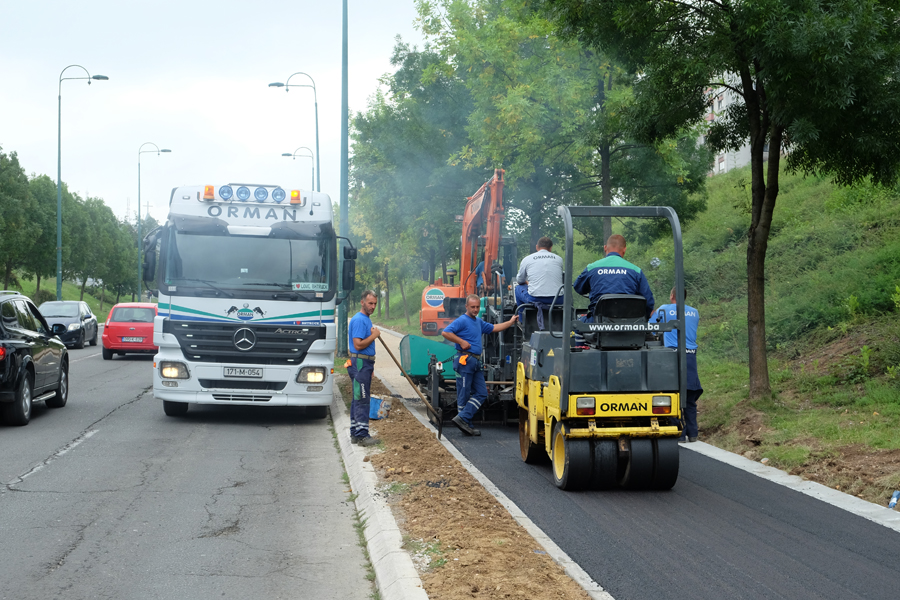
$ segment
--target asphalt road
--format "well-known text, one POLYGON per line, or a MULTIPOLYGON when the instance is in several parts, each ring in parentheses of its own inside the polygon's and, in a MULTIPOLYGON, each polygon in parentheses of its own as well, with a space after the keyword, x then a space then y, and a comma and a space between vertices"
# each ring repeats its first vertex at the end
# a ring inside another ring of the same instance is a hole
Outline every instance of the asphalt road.
POLYGON ((0 598, 17 600, 54 598, 165 599, 248 598, 367 598, 371 592, 353 525, 354 512, 328 420, 308 420, 301 410, 234 407, 192 407, 185 418, 167 418, 150 391, 151 356, 117 357, 112 361, 102 361, 99 346, 71 351, 70 397, 64 409, 36 406, 29 426, 0 428, 0 598))
POLYGON ((564 492, 553 486, 549 463, 529 466, 520 460, 516 428, 483 426, 481 438, 466 437, 451 424, 444 426, 444 435, 597 582, 618 600, 658 600, 666 598, 720 599, 896 599, 900 588, 900 533, 684 448, 680 452, 681 469, 677 485, 669 492, 564 492))

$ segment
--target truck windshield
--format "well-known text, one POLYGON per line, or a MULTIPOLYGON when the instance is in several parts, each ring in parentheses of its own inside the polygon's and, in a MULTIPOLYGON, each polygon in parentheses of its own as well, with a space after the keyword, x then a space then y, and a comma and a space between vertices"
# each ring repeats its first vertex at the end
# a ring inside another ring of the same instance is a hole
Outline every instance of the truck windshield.
POLYGON ((324 236, 311 239, 289 239, 249 236, 196 234, 187 232, 171 231, 166 259, 165 279, 167 285, 226 290, 240 294, 277 291, 291 291, 310 296, 332 290, 332 263, 334 252, 334 240, 324 236))

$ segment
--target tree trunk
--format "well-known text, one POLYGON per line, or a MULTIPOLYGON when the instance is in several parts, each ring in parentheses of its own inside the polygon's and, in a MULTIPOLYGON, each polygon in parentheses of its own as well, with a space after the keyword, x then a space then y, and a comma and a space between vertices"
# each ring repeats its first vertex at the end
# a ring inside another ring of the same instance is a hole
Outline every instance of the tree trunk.
POLYGON ((407 303, 404 289, 403 284, 403 279, 401 276, 398 280, 399 288, 400 288, 403 306, 405 318, 409 327, 411 325, 407 303))
POLYGON ((389 268, 387 264, 385 264, 384 274, 385 288, 385 319, 390 321, 390 297, 389 274, 389 268))
POLYGON ((759 81, 754 81, 747 67, 740 72, 748 113, 750 134, 751 172, 751 222, 748 234, 747 260, 748 306, 749 398, 758 398, 771 393, 767 362, 765 311, 765 260, 775 203, 778 193, 778 179, 783 128, 771 123, 766 105, 765 90, 759 81), (763 156, 767 133, 769 140, 769 157, 767 174, 763 156))
POLYGON ((442 278, 443 285, 447 285, 447 266, 446 255, 443 236, 438 231, 438 235, 439 253, 441 258, 442 278))
MULTIPOLYGON (((611 197, 612 193, 610 171, 611 157, 610 142, 605 136, 598 151, 601 158, 601 205, 605 207, 611 206, 611 197)), ((602 77, 598 84, 598 102, 601 112, 605 112, 605 107, 606 89, 612 90, 612 71, 610 70, 608 76, 609 80, 606 84, 602 77)), ((603 244, 605 245, 607 240, 612 234, 611 221, 611 217, 603 217, 603 244)))
POLYGON ((381 287, 379 283, 375 288, 376 295, 378 300, 377 307, 377 318, 381 320, 382 312, 382 304, 381 287))
POLYGON ((121 289, 119 288, 117 289, 116 298, 116 304, 118 304, 120 300, 121 293, 121 289))
POLYGON ((434 275, 436 259, 435 256, 435 250, 432 246, 430 249, 429 272, 428 277, 429 285, 434 285, 435 278, 434 275))
POLYGON ((537 242, 543 234, 542 228, 543 220, 543 215, 542 215, 545 199, 542 193, 539 185, 535 185, 531 187, 535 198, 532 203, 532 208, 529 216, 530 224, 530 242, 528 248, 531 249, 537 245, 537 242))
POLYGON ((4 273, 4 282, 3 289, 9 289, 9 283, 12 277, 12 261, 11 259, 7 261, 6 266, 4 273))
POLYGON ((88 277, 84 277, 81 285, 80 294, 80 301, 83 301, 85 290, 87 278, 88 277))
POLYGON ((39 297, 40 288, 41 278, 40 274, 36 274, 36 282, 35 297, 39 297))
POLYGON ((99 311, 102 316, 104 303, 105 287, 105 282, 102 284, 101 291, 100 306, 99 311))

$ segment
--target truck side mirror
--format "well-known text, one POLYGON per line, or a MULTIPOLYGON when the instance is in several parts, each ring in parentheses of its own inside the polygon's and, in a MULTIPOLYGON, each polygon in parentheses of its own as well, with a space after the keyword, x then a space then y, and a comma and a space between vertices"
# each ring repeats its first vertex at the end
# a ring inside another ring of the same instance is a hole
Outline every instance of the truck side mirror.
POLYGON ((343 248, 343 257, 345 261, 352 261, 357 259, 358 252, 356 248, 349 247, 348 245, 343 248))
POLYGON ((155 275, 157 259, 155 246, 150 251, 144 254, 144 257, 142 269, 142 278, 144 282, 151 282, 155 281, 156 275, 155 275))
POLYGON ((355 260, 344 260, 342 268, 342 287, 344 292, 348 294, 355 288, 355 260))

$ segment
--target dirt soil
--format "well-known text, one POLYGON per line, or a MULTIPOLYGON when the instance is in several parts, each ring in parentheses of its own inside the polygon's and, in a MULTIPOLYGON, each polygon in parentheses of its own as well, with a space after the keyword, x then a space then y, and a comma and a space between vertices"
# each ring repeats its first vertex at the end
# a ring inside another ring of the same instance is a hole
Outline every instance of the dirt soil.
MULTIPOLYGON (((522 598, 530 600, 585 599, 590 597, 547 555, 544 550, 466 470, 404 406, 398 399, 394 399, 389 419, 371 422, 370 426, 383 441, 383 450, 373 449, 368 457, 379 476, 380 490, 387 498, 404 535, 405 547, 411 554, 428 596, 434 600, 491 599, 522 598)), ((373 377, 372 395, 389 398, 392 393, 373 377)), ((343 375, 337 380, 346 399, 350 381, 343 375)))

